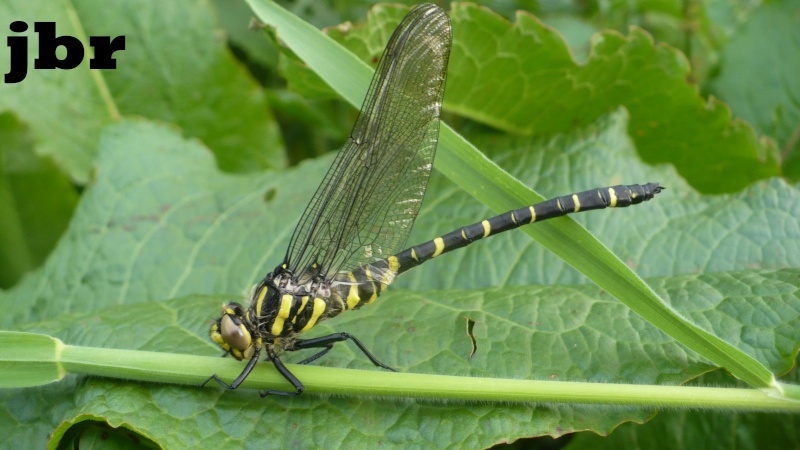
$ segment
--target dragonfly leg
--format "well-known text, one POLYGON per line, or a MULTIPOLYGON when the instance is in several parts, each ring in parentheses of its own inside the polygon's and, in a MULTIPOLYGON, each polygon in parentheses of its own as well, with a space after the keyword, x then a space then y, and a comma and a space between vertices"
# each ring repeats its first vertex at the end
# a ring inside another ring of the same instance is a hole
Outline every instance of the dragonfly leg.
POLYGON ((293 348, 287 350, 292 351, 310 348, 323 348, 320 352, 300 362, 300 364, 305 364, 315 360, 326 354, 332 348, 335 343, 350 340, 355 344, 374 365, 388 370, 396 372, 397 370, 379 361, 366 347, 361 341, 351 334, 342 332, 311 339, 299 339, 295 340, 293 348))
MULTIPOLYGON (((211 375, 207 380, 200 385, 200 387, 204 387, 209 382, 213 380, 227 389, 231 389, 232 390, 238 388, 247 377, 253 369, 258 361, 258 358, 260 353, 260 349, 256 349, 256 351, 240 374, 232 383, 228 384, 221 379, 215 374, 211 375)), ((222 355, 223 357, 227 355, 228 354, 222 355)))
POLYGON ((302 394, 305 388, 298 378, 292 374, 279 358, 272 348, 268 348, 267 351, 268 356, 279 373, 288 381, 292 384, 295 389, 295 392, 290 391, 272 390, 262 391, 259 395, 263 398, 270 395, 289 396, 294 396, 302 394))
POLYGON ((299 362, 298 364, 302 364, 304 365, 314 361, 318 359, 326 354, 333 348, 333 344, 328 344, 330 345, 325 346, 322 350, 311 356, 299 362))

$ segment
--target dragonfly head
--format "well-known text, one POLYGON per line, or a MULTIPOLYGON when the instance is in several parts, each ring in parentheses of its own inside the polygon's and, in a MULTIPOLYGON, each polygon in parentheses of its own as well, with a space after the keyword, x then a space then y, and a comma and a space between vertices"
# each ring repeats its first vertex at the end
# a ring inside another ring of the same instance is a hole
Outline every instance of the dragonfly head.
POLYGON ((211 339, 221 347, 225 351, 238 360, 249 358, 252 356, 256 346, 253 345, 253 337, 245 323, 245 310, 239 303, 231 302, 223 305, 221 317, 213 322, 211 328, 210 333, 211 339))

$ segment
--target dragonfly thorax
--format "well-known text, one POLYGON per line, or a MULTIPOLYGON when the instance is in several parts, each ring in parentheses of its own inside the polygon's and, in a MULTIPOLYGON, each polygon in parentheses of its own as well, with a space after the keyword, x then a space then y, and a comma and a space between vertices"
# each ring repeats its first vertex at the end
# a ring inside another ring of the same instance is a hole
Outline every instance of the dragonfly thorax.
POLYGON ((314 298, 321 298, 326 299, 331 296, 331 282, 319 274, 319 270, 315 268, 313 272, 305 270, 304 275, 297 276, 283 265, 277 268, 274 272, 267 277, 267 280, 271 279, 273 285, 277 288, 281 295, 289 294, 297 296, 310 296, 314 298))

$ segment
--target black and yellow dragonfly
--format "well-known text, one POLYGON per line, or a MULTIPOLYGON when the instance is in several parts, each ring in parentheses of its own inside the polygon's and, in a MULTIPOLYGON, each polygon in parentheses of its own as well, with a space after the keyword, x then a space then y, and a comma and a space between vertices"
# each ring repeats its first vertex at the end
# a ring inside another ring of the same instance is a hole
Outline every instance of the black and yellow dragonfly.
POLYGON ((438 139, 441 104, 451 44, 451 28, 449 19, 442 9, 432 4, 423 4, 411 10, 392 35, 381 59, 350 137, 338 154, 296 226, 283 261, 253 288, 248 307, 234 302, 224 304, 221 316, 211 326, 211 338, 235 359, 249 361, 241 374, 229 385, 214 374, 209 378, 230 389, 239 387, 255 366, 262 351, 294 388, 290 391, 268 390, 261 395, 299 395, 305 387, 287 368, 278 356, 283 352, 314 348, 320 351, 300 363, 315 361, 329 351, 335 343, 350 339, 378 367, 394 370, 374 357, 358 339, 348 333, 336 333, 312 339, 297 338, 319 323, 373 302, 400 274, 433 258, 489 236, 536 222, 576 212, 611 207, 625 207, 649 200, 662 189, 657 183, 599 188, 555 198, 498 215, 402 250, 421 206, 431 171, 438 139))

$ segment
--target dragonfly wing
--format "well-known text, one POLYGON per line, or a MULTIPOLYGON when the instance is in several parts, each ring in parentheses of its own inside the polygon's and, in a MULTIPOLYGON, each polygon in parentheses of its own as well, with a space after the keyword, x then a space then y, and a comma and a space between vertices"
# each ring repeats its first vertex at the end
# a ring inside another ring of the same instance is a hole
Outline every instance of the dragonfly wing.
POLYGON ((292 237, 286 258, 290 269, 301 278, 303 274, 330 277, 340 271, 345 271, 394 254, 403 247, 419 211, 431 171, 438 138, 440 110, 451 40, 450 22, 444 11, 435 5, 427 4, 413 9, 394 32, 377 68, 351 136, 340 151, 305 211, 292 237))

